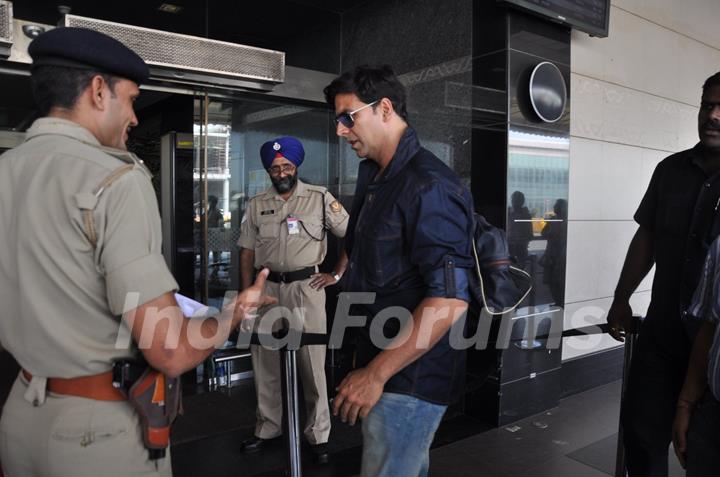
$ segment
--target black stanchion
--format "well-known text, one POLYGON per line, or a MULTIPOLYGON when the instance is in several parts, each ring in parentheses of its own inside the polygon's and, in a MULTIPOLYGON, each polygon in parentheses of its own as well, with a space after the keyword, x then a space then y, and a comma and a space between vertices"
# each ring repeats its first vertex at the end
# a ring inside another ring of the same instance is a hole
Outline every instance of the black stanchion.
POLYGON ((286 340, 287 344, 279 348, 282 378, 283 428, 283 433, 286 450, 286 474, 290 477, 302 477, 300 436, 299 425, 299 404, 297 370, 297 352, 299 348, 309 345, 327 345, 329 337, 325 334, 309 333, 303 333, 293 330, 282 330, 271 335, 252 333, 249 340, 242 338, 242 332, 238 339, 238 343, 247 342, 258 345, 275 343, 279 340, 286 340))
MULTIPOLYGON (((637 341, 639 324, 641 318, 638 316, 633 316, 633 322, 630 330, 626 330, 625 338, 624 355, 623 375, 621 391, 621 408, 624 401, 633 353, 637 341)), ((615 477, 626 477, 626 468, 625 451, 623 439, 623 432, 622 419, 620 419, 618 431, 618 435, 616 459, 615 477)))

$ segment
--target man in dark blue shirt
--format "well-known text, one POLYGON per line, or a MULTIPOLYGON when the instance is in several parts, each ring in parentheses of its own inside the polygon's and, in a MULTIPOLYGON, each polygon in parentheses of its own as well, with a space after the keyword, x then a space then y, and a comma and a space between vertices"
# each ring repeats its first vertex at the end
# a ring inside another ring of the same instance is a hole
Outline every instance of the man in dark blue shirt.
POLYGON ((375 302, 352 308, 351 315, 367 317, 366 325, 360 332, 357 361, 359 367, 342 380, 333 404, 333 412, 352 424, 361 416, 363 436, 362 477, 427 475, 430 444, 447 406, 459 393, 464 375, 464 351, 453 349, 449 341, 449 329, 467 310, 469 271, 473 264, 470 251, 473 226, 471 195, 453 171, 420 145, 414 130, 408 126, 404 89, 389 66, 375 67, 363 66, 337 77, 325 90, 326 100, 336 109, 337 135, 344 137, 362 161, 358 173, 358 182, 346 237, 346 249, 350 261, 345 276, 345 290, 375 293, 375 302), (390 338, 384 347, 380 341, 390 338))

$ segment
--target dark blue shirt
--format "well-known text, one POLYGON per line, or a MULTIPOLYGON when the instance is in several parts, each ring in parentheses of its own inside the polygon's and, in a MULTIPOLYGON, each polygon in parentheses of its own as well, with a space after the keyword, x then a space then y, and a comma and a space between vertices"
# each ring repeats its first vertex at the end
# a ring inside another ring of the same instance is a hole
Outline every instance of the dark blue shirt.
MULTIPOLYGON (((355 200, 351 211, 346 240, 349 263, 345 278, 345 290, 352 292, 373 292, 377 294, 374 304, 354 306, 350 314, 367 316, 367 325, 360 332, 357 361, 363 367, 381 351, 370 340, 370 326, 377 313, 389 307, 402 307, 412 313, 425 297, 454 298, 469 301, 468 277, 473 263, 471 256, 471 239, 473 232, 473 210, 471 194, 451 169, 430 152, 421 147, 413 129, 407 128, 390 163, 380 177, 376 177, 380 167, 370 159, 360 163, 355 200)), ((409 394, 431 402, 446 404, 452 401, 460 391, 464 377, 465 352, 452 349, 449 344, 449 332, 431 349, 396 375, 386 384, 385 391, 409 394)), ((399 330, 399 320, 392 319, 384 325, 384 337, 393 337, 399 330)))

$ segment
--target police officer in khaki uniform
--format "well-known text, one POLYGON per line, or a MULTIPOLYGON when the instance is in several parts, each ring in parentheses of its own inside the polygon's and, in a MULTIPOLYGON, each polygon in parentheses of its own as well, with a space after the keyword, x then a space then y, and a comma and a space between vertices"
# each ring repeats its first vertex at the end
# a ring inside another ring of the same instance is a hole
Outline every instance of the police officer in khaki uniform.
MULTIPOLYGON (((298 168, 304 160, 304 147, 295 137, 283 137, 264 143, 260 152, 262 162, 270 176, 273 186, 250 200, 242 222, 239 244, 241 248, 241 279, 243 287, 250 284, 254 269, 266 267, 271 270, 266 287, 267 294, 277 298, 279 305, 291 311, 298 310, 303 332, 326 333, 325 294, 323 288, 338 282, 348 262, 344 257, 339 260, 332 274, 317 273, 317 266, 324 261, 327 250, 326 231, 343 238, 347 226, 348 214, 339 202, 323 187, 306 184, 298 179, 298 168)), ((326 445, 331 428, 325 372, 325 346, 304 346, 298 353, 299 374, 302 381, 307 413, 307 420, 304 430, 316 460, 321 464, 328 460, 326 445)), ((282 431, 282 408, 279 352, 252 345, 251 349, 258 404, 255 436, 243 442, 244 452, 259 451, 268 440, 279 436, 282 431)), ((263 313, 257 321, 256 330, 269 333, 271 325, 267 319, 273 313, 263 313)), ((275 329, 280 321, 274 321, 275 329)))
MULTIPOLYGON (((139 94, 138 84, 148 78, 148 69, 142 59, 119 42, 98 32, 76 28, 56 28, 40 36, 31 44, 33 92, 42 117, 29 128, 24 144, 0 156, 0 342, 15 358, 23 369, 14 384, 0 418, 0 460, 7 477, 82 476, 171 476, 170 455, 152 461, 144 445, 138 416, 123 394, 113 387, 111 370, 114 360, 143 357, 151 367, 172 378, 202 362, 213 350, 214 341, 199 349, 190 344, 192 334, 174 298, 177 285, 162 257, 159 213, 148 170, 125 147, 129 129, 137 124, 132 102, 139 94), (178 344, 165 343, 165 336, 178 332, 178 344)), ((226 323, 230 329, 259 306, 273 301, 260 295, 268 271, 262 271, 256 284, 240 295, 226 323)), ((204 337, 216 335, 218 343, 228 337, 222 319, 207 319, 199 326, 204 337)))

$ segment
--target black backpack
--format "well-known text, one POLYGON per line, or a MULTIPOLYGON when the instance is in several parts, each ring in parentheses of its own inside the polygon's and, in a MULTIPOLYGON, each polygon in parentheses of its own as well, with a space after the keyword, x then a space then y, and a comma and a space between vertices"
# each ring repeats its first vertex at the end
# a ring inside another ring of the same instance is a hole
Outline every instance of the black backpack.
POLYGON ((471 281, 471 292, 474 299, 492 315, 501 315, 512 311, 522 302, 532 289, 532 278, 528 273, 521 269, 512 266, 505 231, 490 224, 482 215, 474 213, 474 231, 472 243, 475 262, 475 272, 471 281))

